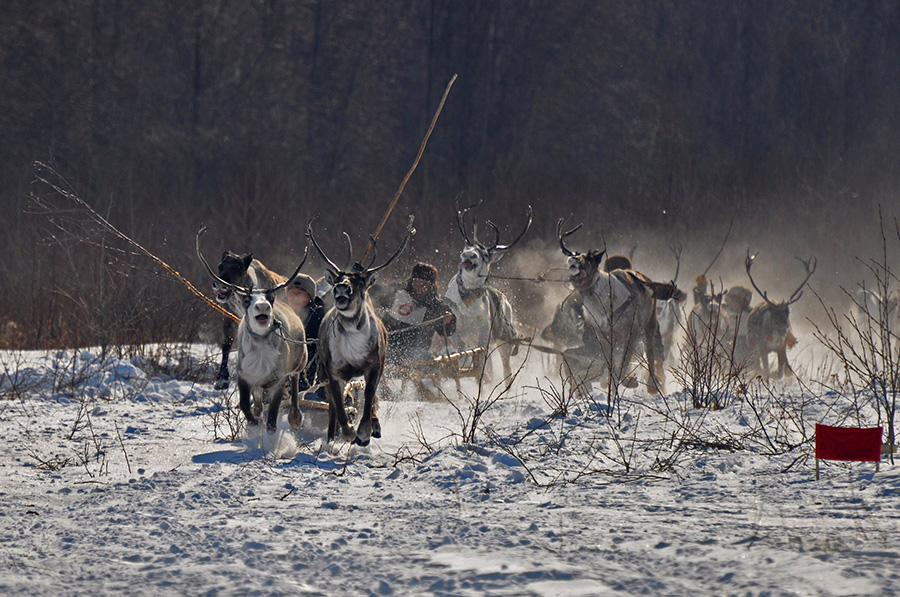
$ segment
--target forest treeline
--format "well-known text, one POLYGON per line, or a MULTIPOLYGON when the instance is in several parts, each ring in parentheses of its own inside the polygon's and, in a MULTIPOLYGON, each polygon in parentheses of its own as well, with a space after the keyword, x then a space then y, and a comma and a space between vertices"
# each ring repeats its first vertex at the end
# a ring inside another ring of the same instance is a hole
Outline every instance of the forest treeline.
MULTIPOLYGON (((453 202, 484 200, 483 214, 517 230, 526 204, 535 206, 533 235, 553 239, 556 218, 569 214, 593 226, 659 228, 684 237, 727 221, 738 207, 778 220, 840 220, 842 210, 881 203, 897 182, 900 109, 900 4, 894 2, 742 1, 397 0, 194 0, 136 3, 123 0, 71 0, 40 3, 9 0, 0 14, 0 200, 3 206, 2 247, 3 345, 48 346, 195 337, 203 307, 129 247, 88 225, 59 194, 34 181, 36 159, 52 166, 89 203, 127 234, 206 287, 193 254, 194 234, 201 223, 210 227, 208 253, 212 260, 224 249, 251 251, 284 271, 300 256, 306 220, 315 214, 338 252, 344 228, 361 244, 377 223, 413 160, 448 81, 458 75, 425 153, 397 209, 417 216, 415 251, 451 263, 459 244, 453 202), (32 193, 45 199, 41 207, 28 198, 32 193)), ((393 217, 384 231, 385 246, 398 239, 406 217, 393 217)))

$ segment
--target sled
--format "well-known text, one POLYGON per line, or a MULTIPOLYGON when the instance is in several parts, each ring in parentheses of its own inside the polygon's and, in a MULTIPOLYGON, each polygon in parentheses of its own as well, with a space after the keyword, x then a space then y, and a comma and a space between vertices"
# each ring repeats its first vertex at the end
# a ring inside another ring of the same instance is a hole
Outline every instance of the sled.
POLYGON ((436 395, 434 389, 440 386, 441 382, 446 379, 454 379, 459 391, 461 378, 479 378, 483 369, 483 357, 485 350, 481 347, 440 355, 428 360, 412 360, 386 365, 386 377, 393 379, 409 380, 413 383, 418 394, 428 400, 439 400, 440 396, 436 395), (430 382, 431 388, 427 385, 426 380, 430 382))
MULTIPOLYGON (((346 384, 344 390, 344 399, 345 409, 351 423, 354 422, 358 414, 358 405, 361 405, 364 399, 363 394, 365 387, 365 382, 361 379, 354 379, 346 384)), ((300 398, 297 405, 302 409, 309 409, 315 411, 323 411, 327 413, 329 408, 328 402, 324 400, 317 400, 305 398, 300 398)), ((307 395, 313 392, 326 384, 321 383, 309 388, 306 392, 307 395)))

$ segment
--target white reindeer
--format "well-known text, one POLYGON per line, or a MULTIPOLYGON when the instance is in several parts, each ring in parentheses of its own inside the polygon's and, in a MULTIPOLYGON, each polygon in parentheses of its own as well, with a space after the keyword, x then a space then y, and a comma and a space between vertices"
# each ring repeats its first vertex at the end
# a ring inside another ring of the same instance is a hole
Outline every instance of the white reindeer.
POLYGON ((664 381, 662 343, 655 311, 656 298, 667 300, 676 294, 675 285, 654 283, 637 271, 618 269, 608 273, 599 268, 605 251, 593 249, 586 254, 573 252, 565 246, 565 239, 583 226, 579 225, 573 229, 563 233, 564 218, 560 218, 557 227, 557 234, 562 252, 567 256, 566 264, 570 282, 582 296, 584 323, 593 330, 600 343, 602 360, 605 364, 610 398, 622 383, 631 385, 631 372, 635 361, 639 359, 639 349, 643 346, 646 356, 646 366, 648 371, 647 386, 651 393, 662 392, 664 381))
POLYGON ((860 329, 864 329, 870 326, 875 330, 883 329, 891 335, 897 335, 898 313, 898 304, 900 304, 900 298, 894 293, 887 294, 886 298, 877 292, 863 286, 854 291, 851 316, 860 329))
POLYGON ((327 380, 326 391, 329 403, 328 441, 333 441, 339 424, 344 439, 366 447, 372 438, 381 438, 381 428, 374 411, 377 388, 383 372, 387 346, 387 333, 367 293, 368 289, 375 281, 377 272, 385 268, 401 254, 413 233, 413 217, 410 216, 406 234, 399 247, 391 257, 380 266, 372 267, 376 257, 375 238, 369 237, 373 252, 366 267, 357 262, 342 268, 328 258, 314 238, 311 219, 307 226, 307 236, 319 254, 328 265, 324 275, 332 289, 335 304, 322 321, 318 340, 319 378, 327 380), (361 375, 365 381, 363 412, 356 430, 350 425, 343 400, 343 387, 352 379, 361 375))
POLYGON ((236 374, 239 393, 239 405, 249 425, 255 426, 259 422, 251 404, 251 396, 257 405, 262 405, 262 393, 267 390, 272 392, 267 418, 266 427, 269 432, 275 432, 277 425, 277 420, 286 382, 290 382, 290 410, 288 420, 292 427, 299 428, 302 423, 302 414, 299 408, 298 384, 300 372, 306 367, 308 355, 303 324, 298 315, 287 304, 276 299, 276 294, 287 286, 297 275, 305 262, 308 252, 308 246, 300 263, 292 275, 280 284, 261 288, 245 287, 230 283, 216 275, 200 251, 200 237, 207 228, 198 230, 196 241, 197 255, 209 274, 219 284, 228 288, 241 298, 244 314, 238 326, 236 338, 237 348, 236 374))
MULTIPOLYGON (((259 261, 253 258, 252 253, 240 255, 225 250, 217 267, 219 278, 213 280, 213 291, 216 302, 225 307, 238 318, 243 317, 244 309, 242 298, 233 291, 230 285, 236 285, 240 287, 272 287, 286 281, 285 277, 269 269, 259 261), (227 285, 218 281, 223 280, 227 285)), ((215 384, 215 389, 227 389, 229 381, 228 360, 235 336, 236 322, 226 315, 223 319, 223 339, 221 347, 221 361, 215 384)), ((285 298, 281 292, 278 298, 285 298)))
POLYGON ((494 231, 494 242, 489 245, 481 242, 477 237, 477 227, 473 222, 473 232, 471 238, 466 230, 465 215, 475 204, 460 210, 457 204, 457 224, 465 244, 460 256, 459 270, 449 281, 445 294, 457 318, 457 335, 464 349, 483 348, 487 351, 490 344, 496 346, 501 358, 504 380, 511 382, 512 376, 510 358, 514 348, 513 341, 518 337, 511 304, 503 293, 486 285, 491 265, 499 261, 508 250, 521 240, 530 227, 533 216, 531 206, 527 207, 527 221, 523 230, 511 243, 503 245, 499 244, 500 231, 491 221, 486 222, 494 231))

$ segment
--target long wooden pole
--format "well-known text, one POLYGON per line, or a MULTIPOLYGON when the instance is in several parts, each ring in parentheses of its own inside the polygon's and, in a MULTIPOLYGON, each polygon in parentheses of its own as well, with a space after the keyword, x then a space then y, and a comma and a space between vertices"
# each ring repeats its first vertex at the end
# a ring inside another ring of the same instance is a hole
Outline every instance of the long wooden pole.
POLYGON ((438 107, 431 121, 430 125, 422 142, 414 162, 402 181, 389 206, 372 236, 367 244, 365 252, 359 262, 363 263, 372 249, 372 239, 377 240, 391 214, 398 202, 407 183, 416 169, 422 157, 428 141, 431 135, 451 89, 458 75, 454 74, 447 85, 438 107))

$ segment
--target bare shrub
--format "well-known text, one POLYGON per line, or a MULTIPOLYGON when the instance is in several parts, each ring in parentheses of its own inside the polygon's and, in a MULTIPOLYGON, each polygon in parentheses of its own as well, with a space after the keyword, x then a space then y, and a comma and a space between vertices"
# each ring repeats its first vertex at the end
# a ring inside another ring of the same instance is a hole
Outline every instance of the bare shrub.
MULTIPOLYGON (((893 448, 896 444, 895 420, 900 392, 900 339, 897 335, 897 311, 891 307, 889 300, 898 279, 891 269, 888 242, 883 216, 879 208, 879 228, 882 248, 881 255, 876 259, 858 259, 874 280, 872 287, 860 282, 859 288, 864 291, 872 289, 879 300, 877 308, 872 309, 867 304, 859 305, 860 309, 841 314, 826 306, 822 298, 816 293, 827 319, 827 327, 814 324, 814 335, 827 350, 836 357, 842 368, 848 396, 859 413, 861 399, 863 408, 868 406, 874 409, 877 423, 887 427, 886 443, 889 447, 893 462, 893 448)), ((895 237, 900 241, 900 224, 894 219, 895 237)), ((855 304, 854 294, 842 288, 855 304)))
POLYGON ((224 391, 221 395, 210 399, 210 404, 205 410, 204 428, 212 434, 215 441, 223 441, 232 442, 240 438, 245 427, 245 420, 239 409, 232 401, 233 392, 224 391))
POLYGON ((38 177, 30 196, 30 212, 46 219, 43 226, 36 225, 35 270, 32 275, 43 284, 32 294, 28 312, 31 318, 16 324, 20 332, 13 338, 2 338, 9 346, 24 348, 50 348, 96 346, 101 348, 169 341, 189 341, 195 339, 208 318, 197 316, 198 303, 175 284, 173 275, 154 264, 104 225, 95 211, 70 201, 76 196, 68 183, 50 168, 38 168, 38 177))
POLYGON ((0 400, 18 400, 23 398, 40 386, 43 381, 42 377, 32 367, 28 366, 25 356, 21 351, 2 351, 0 355, 0 400))
POLYGON ((734 400, 746 394, 746 379, 750 371, 749 360, 738 351, 739 341, 738 334, 740 319, 735 326, 728 326, 720 308, 711 312, 708 322, 691 314, 685 318, 684 331, 679 360, 670 370, 674 378, 681 386, 695 408, 721 409, 734 400))

